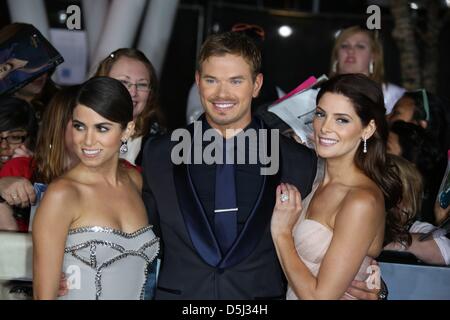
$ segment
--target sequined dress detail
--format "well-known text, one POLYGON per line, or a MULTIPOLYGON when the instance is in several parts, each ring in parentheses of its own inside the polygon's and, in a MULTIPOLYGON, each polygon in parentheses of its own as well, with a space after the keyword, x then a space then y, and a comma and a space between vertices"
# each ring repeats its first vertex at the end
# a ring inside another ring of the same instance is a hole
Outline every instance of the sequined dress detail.
POLYGON ((104 300, 114 299, 127 300, 143 299, 150 264, 154 261, 159 251, 159 240, 152 231, 152 226, 146 226, 132 233, 127 233, 107 227, 91 226, 93 227, 83 227, 69 230, 66 242, 63 267, 68 283, 69 291, 67 295, 60 297, 60 299, 81 300, 89 299, 104 300))

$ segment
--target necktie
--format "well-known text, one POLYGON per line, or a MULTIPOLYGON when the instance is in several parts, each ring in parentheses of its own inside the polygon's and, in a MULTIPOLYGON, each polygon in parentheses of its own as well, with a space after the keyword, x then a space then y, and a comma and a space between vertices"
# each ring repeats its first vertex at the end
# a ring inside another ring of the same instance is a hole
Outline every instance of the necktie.
POLYGON ((232 161, 226 161, 228 157, 225 155, 227 154, 226 141, 224 141, 224 164, 216 164, 215 204, 214 224, 215 230, 215 234, 222 252, 224 254, 229 250, 237 235, 237 211, 238 211, 236 199, 235 174, 235 167, 232 161))

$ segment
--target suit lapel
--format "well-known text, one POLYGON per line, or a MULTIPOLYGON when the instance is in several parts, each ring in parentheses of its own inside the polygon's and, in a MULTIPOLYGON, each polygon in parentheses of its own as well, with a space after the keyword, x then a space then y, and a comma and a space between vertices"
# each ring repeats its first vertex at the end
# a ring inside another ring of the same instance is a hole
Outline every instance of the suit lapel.
MULTIPOLYGON (((181 164, 179 165, 174 165, 174 177, 175 187, 180 209, 189 235, 193 245, 198 253, 206 263, 212 266, 216 266, 222 260, 222 254, 201 202, 198 196, 191 177, 188 164, 181 164)), ((192 138, 191 148, 190 152, 192 151, 194 140, 195 142, 195 134, 203 134, 202 130, 194 127, 194 124, 187 127, 192 138)), ((189 157, 192 161, 192 156, 190 153, 189 157)))
POLYGON ((206 263, 212 266, 216 266, 222 258, 220 249, 214 235, 201 203, 196 193, 195 188, 190 177, 188 165, 184 164, 174 165, 174 180, 179 206, 181 212, 190 238, 197 252, 206 263))

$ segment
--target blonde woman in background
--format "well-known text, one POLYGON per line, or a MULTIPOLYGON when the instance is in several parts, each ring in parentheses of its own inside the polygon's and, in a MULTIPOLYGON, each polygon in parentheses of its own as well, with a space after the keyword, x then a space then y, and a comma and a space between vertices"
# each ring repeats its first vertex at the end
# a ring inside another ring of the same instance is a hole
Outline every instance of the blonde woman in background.
POLYGON ((341 31, 335 41, 332 51, 331 58, 331 68, 330 77, 340 74, 357 73, 361 73, 367 76, 382 86, 386 110, 386 114, 390 113, 394 105, 406 90, 391 83, 386 82, 384 76, 384 65, 383 50, 381 42, 377 35, 377 33, 358 26, 352 26, 341 31))

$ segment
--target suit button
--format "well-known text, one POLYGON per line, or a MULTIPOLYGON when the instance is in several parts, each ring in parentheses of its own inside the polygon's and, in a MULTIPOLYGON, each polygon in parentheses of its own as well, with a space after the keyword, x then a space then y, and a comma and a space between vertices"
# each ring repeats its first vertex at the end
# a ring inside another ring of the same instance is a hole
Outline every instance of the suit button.
POLYGON ((217 271, 219 274, 223 274, 225 270, 226 269, 221 268, 218 268, 217 271))

